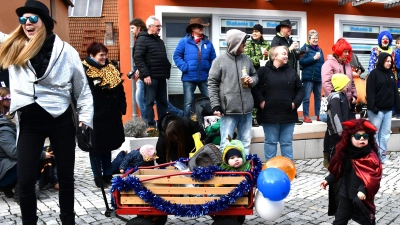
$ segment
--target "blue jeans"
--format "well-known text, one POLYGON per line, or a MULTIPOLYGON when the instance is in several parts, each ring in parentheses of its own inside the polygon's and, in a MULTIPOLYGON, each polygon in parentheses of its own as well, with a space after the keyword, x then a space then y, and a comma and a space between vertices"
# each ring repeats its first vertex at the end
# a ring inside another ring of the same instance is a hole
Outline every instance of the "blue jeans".
POLYGON ((194 99, 194 92, 196 88, 197 85, 201 93, 202 97, 209 97, 208 90, 207 81, 203 81, 205 82, 183 82, 184 98, 184 116, 188 118, 190 118, 190 112, 193 111, 194 99))
MULTIPOLYGON (((144 91, 144 83, 143 81, 139 79, 136 84, 136 92, 135 96, 142 118, 144 118, 146 114, 145 101, 146 99, 144 91)), ((168 101, 168 112, 172 113, 179 116, 183 116, 183 111, 179 109, 174 106, 168 101)), ((152 124, 155 124, 154 119, 154 117, 151 121, 152 124)))
POLYGON ((236 115, 226 115, 221 117, 220 131, 221 135, 220 151, 223 152, 224 147, 228 144, 228 139, 227 141, 228 134, 233 138, 234 131, 237 126, 238 135, 236 139, 241 141, 244 147, 247 156, 248 154, 249 156, 250 152, 251 133, 252 125, 252 115, 253 114, 249 113, 248 114, 236 115))
POLYGON ((293 152, 292 145, 293 135, 295 123, 275 124, 266 123, 262 123, 265 138, 264 147, 265 160, 267 161, 272 158, 276 156, 277 152, 277 144, 279 141, 282 156, 286 157, 293 160, 293 152))
POLYGON ((392 112, 393 111, 379 111, 378 114, 373 113, 373 112, 369 110, 367 111, 369 120, 378 130, 378 131, 375 138, 379 148, 379 156, 381 160, 382 163, 386 161, 386 158, 387 144, 390 137, 391 128, 392 112))
MULTIPOLYGON (((111 153, 112 152, 97 152, 93 153, 95 154, 98 167, 102 176, 107 175, 112 175, 111 153)), ((92 159, 92 157, 90 157, 91 168, 95 178, 97 178, 97 173, 95 169, 96 168, 92 159)))
POLYGON ((142 118, 143 118, 146 113, 145 112, 145 98, 144 87, 144 83, 141 79, 138 79, 137 83, 136 81, 136 95, 135 93, 136 102, 139 108, 142 118))
POLYGON ((318 116, 319 116, 321 101, 321 91, 322 83, 320 82, 309 81, 305 81, 304 80, 303 85, 305 91, 303 101, 303 115, 305 116, 309 116, 309 108, 311 92, 313 92, 314 96, 314 107, 315 115, 318 116))
POLYGON ((156 100, 157 104, 157 108, 158 118, 161 118, 167 113, 168 109, 167 92, 167 88, 166 79, 153 79, 152 77, 151 81, 151 85, 144 85, 145 95, 145 119, 147 122, 149 127, 150 126, 155 126, 153 106, 156 100))

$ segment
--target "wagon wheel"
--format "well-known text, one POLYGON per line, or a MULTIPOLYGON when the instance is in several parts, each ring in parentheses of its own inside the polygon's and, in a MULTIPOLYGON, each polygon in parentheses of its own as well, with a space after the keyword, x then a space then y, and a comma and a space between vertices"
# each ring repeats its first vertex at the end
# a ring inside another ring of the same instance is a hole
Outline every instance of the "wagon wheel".
POLYGON ((148 219, 141 217, 138 217, 134 218, 130 220, 125 224, 127 225, 153 225, 153 222, 149 219, 148 219))
POLYGON ((241 225, 241 223, 239 221, 232 217, 215 217, 215 221, 211 224, 214 225, 228 225, 226 224, 233 225, 241 225))
POLYGON ((167 215, 159 215, 161 216, 157 216, 151 217, 152 222, 153 220, 154 225, 165 225, 167 221, 168 217, 167 215))
POLYGON ((244 224, 245 220, 245 216, 243 215, 241 216, 237 216, 236 220, 241 224, 244 224))

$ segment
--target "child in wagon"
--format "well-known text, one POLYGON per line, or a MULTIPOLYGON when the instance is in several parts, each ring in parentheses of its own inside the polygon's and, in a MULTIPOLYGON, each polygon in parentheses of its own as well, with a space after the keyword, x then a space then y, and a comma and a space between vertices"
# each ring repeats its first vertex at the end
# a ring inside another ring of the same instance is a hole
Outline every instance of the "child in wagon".
POLYGON ((232 140, 230 136, 228 134, 228 144, 224 147, 222 157, 223 161, 221 165, 221 168, 225 170, 234 171, 246 171, 250 170, 251 166, 250 161, 246 161, 245 162, 246 158, 245 150, 241 141, 237 140, 232 140))
POLYGON ((128 168, 133 168, 136 166, 154 166, 154 160, 158 158, 156 154, 156 150, 154 146, 152 145, 143 145, 140 149, 134 150, 130 152, 124 156, 122 160, 118 160, 117 161, 118 155, 117 157, 113 162, 113 169, 118 163, 119 165, 119 172, 122 173, 126 172, 127 167, 128 168), (116 162, 120 161, 120 163, 116 162))

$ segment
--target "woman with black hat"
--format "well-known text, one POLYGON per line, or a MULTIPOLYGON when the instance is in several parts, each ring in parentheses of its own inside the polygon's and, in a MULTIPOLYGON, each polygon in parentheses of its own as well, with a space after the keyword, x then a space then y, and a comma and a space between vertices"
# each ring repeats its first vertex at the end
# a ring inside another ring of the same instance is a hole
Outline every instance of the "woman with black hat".
POLYGON ((253 26, 253 32, 252 30, 251 40, 247 41, 246 45, 244 49, 244 54, 245 54, 250 57, 256 70, 261 66, 262 66, 266 65, 261 65, 264 61, 268 60, 268 52, 271 47, 269 42, 263 39, 263 29, 262 25, 258 24, 257 24, 253 26))
POLYGON ((93 107, 93 100, 78 53, 75 49, 52 32, 54 25, 53 21, 49 14, 49 10, 41 1, 26 1, 24 6, 16 10, 20 24, 15 31, 3 40, 0 49, 0 67, 8 68, 10 76, 10 88, 13 99, 10 108, 10 113, 14 115, 16 111, 19 118, 19 133, 17 145, 17 172, 19 188, 19 198, 23 224, 36 224, 38 219, 37 214, 37 202, 35 192, 35 185, 41 152, 46 136, 51 141, 58 169, 60 217, 62 224, 75 224, 74 217, 74 173, 75 151, 75 129, 72 110, 70 104, 75 99, 81 128, 92 127, 93 107))

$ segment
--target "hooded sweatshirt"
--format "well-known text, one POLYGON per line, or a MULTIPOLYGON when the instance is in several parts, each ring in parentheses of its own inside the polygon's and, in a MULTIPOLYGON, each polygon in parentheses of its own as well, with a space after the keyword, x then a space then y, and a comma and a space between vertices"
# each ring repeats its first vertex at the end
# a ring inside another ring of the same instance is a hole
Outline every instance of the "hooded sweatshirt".
POLYGON ((226 54, 222 54, 215 59, 209 72, 208 87, 211 105, 213 111, 219 111, 227 115, 232 114, 244 114, 251 113, 253 110, 254 103, 250 88, 253 87, 258 83, 258 76, 250 58, 244 54, 237 54, 237 52, 242 43, 247 37, 246 33, 236 29, 231 29, 226 33, 227 50, 226 54), (241 77, 244 68, 247 74, 253 79, 253 83, 247 88, 242 88, 241 77))
POLYGON ((382 52, 379 56, 376 68, 372 70, 368 77, 367 82, 366 88, 367 100, 367 108, 376 114, 380 111, 391 111, 394 105, 397 113, 400 113, 400 100, 397 89, 396 83, 392 69, 393 63, 389 69, 385 69, 384 65, 386 57, 391 56, 387 53, 382 52))

